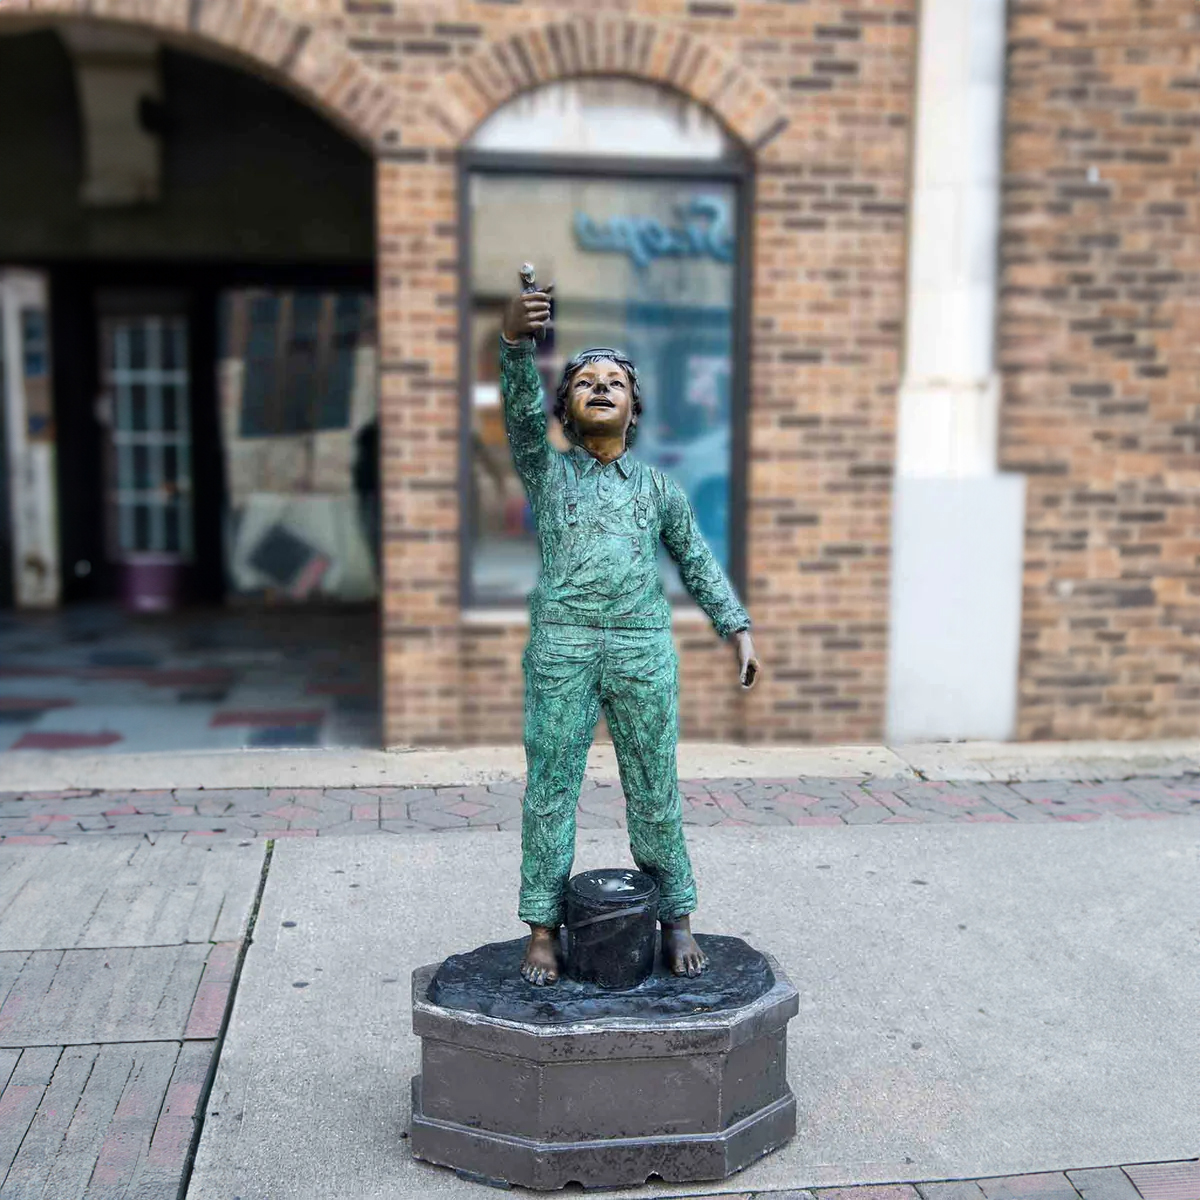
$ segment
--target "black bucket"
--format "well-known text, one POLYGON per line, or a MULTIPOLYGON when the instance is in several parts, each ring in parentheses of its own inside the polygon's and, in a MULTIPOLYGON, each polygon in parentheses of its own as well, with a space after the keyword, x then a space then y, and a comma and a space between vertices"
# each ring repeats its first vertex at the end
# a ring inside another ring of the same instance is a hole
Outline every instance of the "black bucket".
POLYGON ((566 919, 568 939, 567 969, 572 978, 604 988, 617 990, 633 988, 645 980, 654 969, 659 891, 652 877, 635 870, 610 868, 580 873, 569 880, 566 891, 566 919))

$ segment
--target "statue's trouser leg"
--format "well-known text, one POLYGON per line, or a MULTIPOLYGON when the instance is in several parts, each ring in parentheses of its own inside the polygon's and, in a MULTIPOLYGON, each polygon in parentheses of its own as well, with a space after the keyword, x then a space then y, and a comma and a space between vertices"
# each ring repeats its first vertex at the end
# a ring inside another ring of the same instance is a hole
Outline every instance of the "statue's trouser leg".
POLYGON ((606 630, 601 689, 601 700, 613 741, 625 798, 631 849, 637 867, 654 878, 660 887, 659 919, 674 920, 692 912, 696 906, 695 882, 683 834, 681 804, 677 778, 678 699, 678 665, 671 630, 606 630))
POLYGON ((574 856, 576 810, 588 754, 599 713, 599 681, 603 631, 576 626, 556 625, 534 628, 524 657, 525 685, 524 736, 528 782, 523 803, 521 884, 518 914, 523 922, 556 927, 564 920, 563 899, 574 856))

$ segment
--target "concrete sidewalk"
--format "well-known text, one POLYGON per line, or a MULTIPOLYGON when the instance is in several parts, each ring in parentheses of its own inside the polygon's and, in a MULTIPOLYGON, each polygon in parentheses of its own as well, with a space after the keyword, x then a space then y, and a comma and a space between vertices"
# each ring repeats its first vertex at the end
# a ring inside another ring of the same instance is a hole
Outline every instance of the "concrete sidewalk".
MULTIPOLYGON (((690 839, 702 890, 699 928, 735 932, 776 955, 801 991, 800 1014, 790 1028, 789 1075, 801 1114, 795 1141, 732 1180, 710 1185, 656 1185, 610 1193, 630 1197, 758 1193, 865 1183, 906 1183, 1088 1168, 1190 1157, 1199 1144, 1200 1074, 1191 1068, 1200 1034, 1194 935, 1200 912, 1200 823, 1182 819, 1146 824, 695 830, 690 839)), ((517 834, 280 843, 277 849, 210 1102, 189 1198, 265 1197, 288 1200, 481 1197, 479 1185, 412 1160, 407 1151, 408 1081, 417 1068, 417 1040, 411 1035, 408 984, 411 968, 480 943, 520 935, 511 907, 520 854, 517 834)), ((621 833, 580 834, 580 869, 626 860, 621 833)))
MULTIPOLYGON (((156 790, 183 788, 316 788, 468 786, 520 780, 525 772, 524 750, 520 745, 445 749, 415 747, 389 751, 318 749, 249 750, 122 754, 114 753, 14 751, 0 756, 0 794, 79 789, 156 790)), ((824 777, 848 779, 898 779, 965 782, 1096 781, 1200 775, 1200 739, 1153 742, 927 743, 908 745, 813 746, 735 745, 684 741, 678 749, 679 776, 683 779, 824 777)), ((615 781, 618 772, 610 743, 598 743, 589 755, 588 778, 599 781, 615 781)))
MULTIPOLYGON (((1200 1200, 1200 1076, 1190 1067, 1200 1035, 1195 937, 1200 918, 1199 742, 1143 745, 786 749, 687 747, 681 754, 685 815, 702 888, 701 930, 739 933, 778 956, 803 993, 789 1054, 802 1127, 790 1147, 716 1188, 645 1187, 628 1195, 718 1194, 760 1200, 1200 1200)), ((0 755, 0 772, 17 759, 41 787, 0 788, 0 1077, 0 1200, 176 1200, 189 1176, 189 1152, 203 1130, 199 1166, 187 1194, 197 1200, 330 1200, 483 1195, 451 1174, 412 1164, 403 1141, 408 1083, 417 1051, 406 1009, 410 970, 481 941, 520 934, 510 909, 517 874, 520 750, 417 752, 347 760, 287 752, 177 761, 168 756, 106 758, 110 776, 90 777, 87 759, 56 755, 47 768, 86 786, 53 793, 32 756, 0 755)), ((626 861, 620 794, 601 746, 581 801, 580 868, 626 861)))

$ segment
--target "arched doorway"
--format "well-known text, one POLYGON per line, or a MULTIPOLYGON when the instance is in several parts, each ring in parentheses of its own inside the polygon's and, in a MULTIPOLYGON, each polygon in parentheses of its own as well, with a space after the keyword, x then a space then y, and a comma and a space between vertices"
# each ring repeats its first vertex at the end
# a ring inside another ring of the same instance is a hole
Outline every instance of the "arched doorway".
POLYGON ((132 750, 247 745, 377 744, 377 449, 374 290, 374 161, 369 151, 273 81, 126 26, 68 22, 46 29, 0 34, 0 153, 22 185, 0 195, 0 296, 4 297, 8 600, 42 612, 5 621, 6 711, 1 747, 105 746, 132 750), (45 554, 14 544, 34 531, 45 554), (28 570, 42 582, 32 593, 21 575, 28 570), (23 467, 41 462, 40 479, 23 467))

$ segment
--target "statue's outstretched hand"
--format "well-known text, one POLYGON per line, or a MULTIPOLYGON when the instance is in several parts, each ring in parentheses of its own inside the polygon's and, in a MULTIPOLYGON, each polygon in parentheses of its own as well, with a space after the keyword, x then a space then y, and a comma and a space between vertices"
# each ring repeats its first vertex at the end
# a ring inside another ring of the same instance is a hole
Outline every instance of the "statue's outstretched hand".
POLYGON ((551 297, 554 287, 552 282, 541 290, 519 293, 507 304, 504 315, 502 330, 505 339, 515 342, 523 337, 533 336, 548 327, 551 315, 551 297))
POLYGON ((747 690, 753 687, 760 669, 759 661, 756 656, 752 639, 748 630, 741 630, 734 634, 733 638, 739 662, 739 681, 742 687, 747 690))

